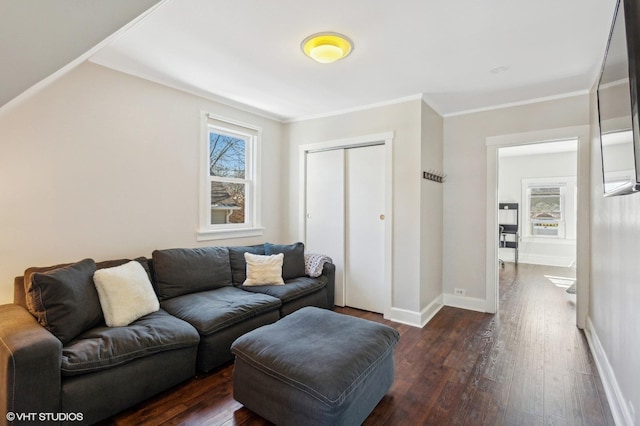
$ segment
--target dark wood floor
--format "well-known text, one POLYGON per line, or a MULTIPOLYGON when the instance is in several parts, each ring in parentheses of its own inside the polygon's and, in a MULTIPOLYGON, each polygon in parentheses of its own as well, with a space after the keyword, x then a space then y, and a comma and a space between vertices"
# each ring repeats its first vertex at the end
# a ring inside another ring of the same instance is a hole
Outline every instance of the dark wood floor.
MULTIPOLYGON (((338 312, 389 324, 402 334, 395 352, 396 379, 393 386, 364 423, 370 425, 614 425, 606 398, 584 335, 575 325, 575 298, 544 276, 567 277, 573 272, 568 269, 520 264, 517 268, 512 264, 507 264, 500 274, 500 307, 498 316, 445 307, 422 329, 385 321, 379 315, 348 308, 337 308, 338 312)), ((231 379, 234 366, 230 364, 208 375, 193 379, 109 420, 106 424, 127 425, 179 424, 184 425, 270 425, 233 399, 231 379)))

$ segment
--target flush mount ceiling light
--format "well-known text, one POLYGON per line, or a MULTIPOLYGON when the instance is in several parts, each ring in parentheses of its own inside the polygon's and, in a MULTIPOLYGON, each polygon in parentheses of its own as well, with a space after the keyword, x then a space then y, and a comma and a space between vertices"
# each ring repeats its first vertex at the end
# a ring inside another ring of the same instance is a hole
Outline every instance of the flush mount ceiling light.
POLYGON ((311 35, 302 42, 301 47, 305 54, 316 61, 322 63, 331 63, 344 58, 349 55, 353 48, 353 44, 350 39, 343 35, 331 32, 324 32, 311 35))

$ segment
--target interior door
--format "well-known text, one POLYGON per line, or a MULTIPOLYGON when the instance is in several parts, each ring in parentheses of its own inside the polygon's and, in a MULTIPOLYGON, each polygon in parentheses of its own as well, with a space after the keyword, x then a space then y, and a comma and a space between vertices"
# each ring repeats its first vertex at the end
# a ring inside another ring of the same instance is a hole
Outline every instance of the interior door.
POLYGON ((344 237, 345 233, 344 216, 344 149, 337 149, 332 151, 311 152, 306 155, 306 250, 315 253, 325 254, 331 257, 336 268, 335 279, 335 305, 344 306, 344 237))
POLYGON ((385 180, 385 145, 376 145, 345 150, 345 221, 346 225, 345 252, 345 279, 346 305, 357 308, 380 313, 384 312, 385 302, 389 296, 384 294, 384 258, 385 180))

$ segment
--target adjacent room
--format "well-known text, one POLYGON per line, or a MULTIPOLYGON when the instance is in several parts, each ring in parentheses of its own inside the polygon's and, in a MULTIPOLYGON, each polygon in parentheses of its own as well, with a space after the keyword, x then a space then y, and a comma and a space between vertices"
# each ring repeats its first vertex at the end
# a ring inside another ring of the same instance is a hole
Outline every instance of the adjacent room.
POLYGON ((1 0, 0 5, 0 54, 3 64, 0 86, 0 351, 0 424, 283 424, 403 425, 408 424, 640 424, 634 409, 640 406, 640 329, 640 263, 631 258, 640 248, 639 30, 640 0, 544 0, 533 3, 357 0, 350 1, 166 0, 1 0))
MULTIPOLYGON (((503 271, 508 266, 514 273, 523 272, 522 266, 531 274, 546 284, 548 295, 553 295, 564 301, 565 311, 572 314, 575 325, 576 283, 576 242, 578 194, 577 187, 577 139, 562 140, 499 148, 499 164, 498 189, 499 263, 503 271)), ((523 285, 528 285, 524 275, 519 277, 523 285)))

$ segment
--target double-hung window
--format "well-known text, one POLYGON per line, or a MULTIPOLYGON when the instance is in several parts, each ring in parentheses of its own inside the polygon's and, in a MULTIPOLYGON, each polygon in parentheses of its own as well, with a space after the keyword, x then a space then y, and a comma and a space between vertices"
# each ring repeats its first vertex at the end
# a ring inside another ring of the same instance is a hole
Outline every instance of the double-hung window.
POLYGON ((529 219, 531 227, 531 235, 537 237, 545 236, 552 237, 563 237, 564 212, 564 185, 558 184, 549 184, 541 186, 529 186, 528 190, 528 194, 529 219))
POLYGON ((262 234, 259 219, 259 195, 257 154, 260 134, 260 128, 250 125, 203 113, 203 134, 201 166, 200 219, 199 240, 253 236, 262 234))
POLYGON ((523 225, 523 236, 531 238, 575 239, 576 209, 576 177, 561 177, 559 178, 528 178, 522 180, 522 189, 524 210, 522 215, 523 225))

